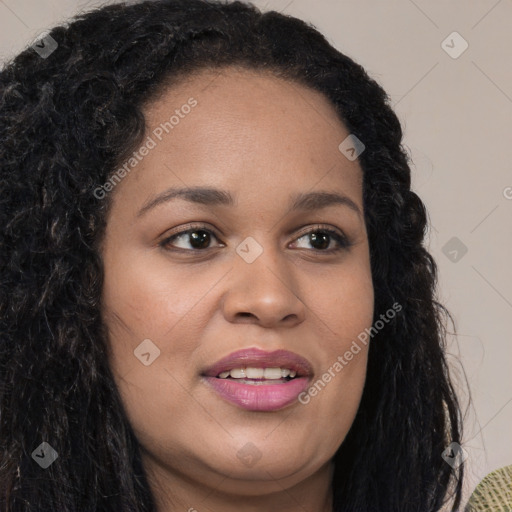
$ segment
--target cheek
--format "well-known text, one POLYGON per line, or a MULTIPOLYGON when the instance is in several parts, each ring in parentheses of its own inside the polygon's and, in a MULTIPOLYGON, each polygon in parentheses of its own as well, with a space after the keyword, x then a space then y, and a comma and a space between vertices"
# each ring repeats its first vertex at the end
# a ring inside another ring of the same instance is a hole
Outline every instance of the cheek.
POLYGON ((347 258, 340 266, 330 269, 318 280, 307 279, 306 303, 322 321, 329 337, 334 340, 329 345, 331 350, 342 350, 344 346, 372 324, 374 311, 374 292, 369 259, 366 252, 358 251, 358 257, 347 258))
POLYGON ((353 262, 338 273, 333 272, 329 280, 324 283, 324 292, 312 287, 309 294, 311 303, 319 320, 318 325, 324 334, 321 342, 316 349, 323 363, 320 371, 315 376, 310 386, 299 400, 303 406, 309 408, 313 416, 322 419, 321 424, 329 434, 324 442, 333 450, 342 442, 352 423, 359 405, 365 381, 369 343, 369 338, 365 332, 372 326, 374 310, 374 292, 369 262, 363 256, 359 261, 353 262))
POLYGON ((202 309, 201 302, 219 280, 218 273, 210 271, 184 270, 184 266, 177 265, 171 266, 165 260, 161 261, 125 252, 121 255, 116 255, 116 261, 111 261, 105 272, 105 278, 103 292, 104 318, 112 338, 118 343, 128 344, 133 349, 144 339, 164 340, 173 337, 173 330, 180 328, 180 323, 184 321, 190 324, 201 324, 200 315, 197 314, 202 309), (197 313, 194 315, 187 315, 193 311, 197 313))

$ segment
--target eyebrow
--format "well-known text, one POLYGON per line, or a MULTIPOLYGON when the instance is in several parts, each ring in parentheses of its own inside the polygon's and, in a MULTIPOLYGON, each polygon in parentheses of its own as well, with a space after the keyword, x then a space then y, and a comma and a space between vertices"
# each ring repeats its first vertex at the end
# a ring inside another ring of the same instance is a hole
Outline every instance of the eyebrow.
MULTIPOLYGON (((199 187, 171 188, 149 199, 137 213, 137 217, 141 217, 149 211, 157 206, 177 198, 180 198, 187 201, 208 206, 228 206, 233 207, 235 204, 235 200, 231 193, 227 191, 210 187, 199 187)), ((345 195, 338 193, 326 191, 317 191, 315 192, 301 193, 295 194, 290 196, 290 211, 313 211, 335 205, 343 205, 348 207, 362 217, 362 212, 355 202, 345 195)))

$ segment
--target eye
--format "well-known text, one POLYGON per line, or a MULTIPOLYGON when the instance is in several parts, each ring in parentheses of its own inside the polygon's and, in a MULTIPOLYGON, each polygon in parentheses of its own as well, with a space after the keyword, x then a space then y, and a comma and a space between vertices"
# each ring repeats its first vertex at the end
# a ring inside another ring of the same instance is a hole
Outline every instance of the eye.
POLYGON ((296 240, 306 239, 306 243, 312 244, 317 252, 320 252, 330 254, 341 250, 348 249, 351 245, 351 244, 345 235, 332 228, 319 226, 315 226, 299 236, 296 240), (329 247, 332 241, 337 242, 337 247, 329 247))
MULTIPOLYGON (((213 235, 214 238, 218 240, 212 230, 203 225, 194 226, 186 230, 181 231, 163 240, 159 245, 165 248, 169 248, 169 246, 174 246, 174 242, 180 240, 184 240, 185 244, 189 243, 193 250, 202 250, 207 249, 213 235)), ((174 250, 190 252, 192 250, 181 247, 179 247, 174 250)))
MULTIPOLYGON (((193 252, 204 251, 211 248, 210 245, 212 237, 218 241, 218 239, 214 232, 206 226, 202 225, 197 225, 172 235, 163 240, 159 245, 164 248, 171 251, 186 252, 193 252), (189 244, 189 248, 176 246, 176 242, 180 242, 181 240, 185 245, 189 244)), ((312 244, 315 252, 329 254, 347 249, 352 245, 344 234, 331 228, 319 226, 316 226, 304 232, 302 232, 296 240, 306 239, 306 243, 312 244), (330 247, 334 240, 338 246, 330 247)))

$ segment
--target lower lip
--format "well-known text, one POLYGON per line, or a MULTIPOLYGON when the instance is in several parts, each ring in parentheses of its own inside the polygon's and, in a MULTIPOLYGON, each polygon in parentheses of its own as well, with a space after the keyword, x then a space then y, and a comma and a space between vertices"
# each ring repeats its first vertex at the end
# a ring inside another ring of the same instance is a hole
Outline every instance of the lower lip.
POLYGON ((304 377, 295 378, 289 381, 277 384, 266 384, 258 385, 246 384, 238 382, 234 379, 224 379, 213 377, 205 377, 206 380, 221 397, 230 402, 244 409, 254 411, 271 411, 278 410, 289 405, 295 401, 300 393, 307 388, 309 380, 304 377))

